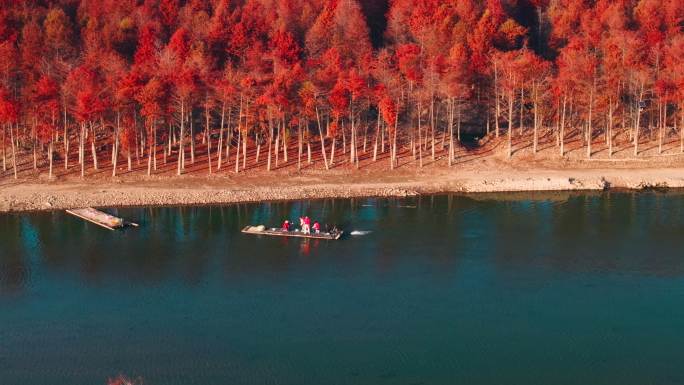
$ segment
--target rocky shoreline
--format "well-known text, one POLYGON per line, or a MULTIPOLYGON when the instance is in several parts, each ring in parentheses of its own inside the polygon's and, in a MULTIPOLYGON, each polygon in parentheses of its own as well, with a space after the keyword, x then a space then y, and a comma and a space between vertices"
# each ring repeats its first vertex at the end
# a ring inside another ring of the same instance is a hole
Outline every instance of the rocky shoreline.
POLYGON ((91 183, 76 181, 45 182, 31 181, 8 185, 0 185, 0 212, 13 212, 55 210, 89 206, 102 207, 201 205, 311 199, 368 197, 405 197, 426 194, 449 193, 484 193, 501 192, 566 191, 621 189, 643 190, 650 189, 684 188, 684 169, 670 168, 659 169, 557 170, 493 171, 437 172, 430 175, 409 175, 399 178, 376 181, 377 176, 356 177, 350 182, 342 176, 331 178, 322 177, 314 178, 282 177, 260 178, 256 180, 214 180, 207 178, 177 178, 91 183))

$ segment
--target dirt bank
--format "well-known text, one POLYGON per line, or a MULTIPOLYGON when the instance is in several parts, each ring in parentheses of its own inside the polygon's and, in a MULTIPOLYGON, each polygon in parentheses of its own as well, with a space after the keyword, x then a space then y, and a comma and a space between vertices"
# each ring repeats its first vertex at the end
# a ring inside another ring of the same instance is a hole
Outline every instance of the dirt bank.
POLYGON ((668 141, 661 152, 657 142, 644 142, 638 156, 634 156, 632 146, 625 141, 612 156, 598 143, 589 159, 579 138, 567 141, 566 155, 560 156, 551 136, 547 135, 539 152, 533 153, 531 143, 522 137, 515 140, 513 157, 508 158, 506 138, 491 138, 475 149, 458 147, 452 167, 448 165, 446 148, 439 147, 434 159, 426 150, 422 161, 406 149, 400 154, 397 168, 389 171, 388 152, 382 153, 375 162, 370 151, 362 152, 359 165, 350 164, 348 155, 340 150, 331 169, 326 171, 322 157, 300 160, 295 156, 267 171, 264 157, 258 158, 252 153, 236 174, 233 162, 228 162, 220 169, 208 167, 208 157, 199 150, 195 162, 188 164, 183 176, 176 176, 176 162, 159 157, 157 169, 148 178, 146 162, 135 161, 131 171, 124 164, 119 164, 116 178, 112 177, 111 164, 104 159, 97 170, 87 161, 85 178, 80 177, 80 168, 75 159, 66 170, 59 163, 55 166, 53 179, 49 179, 45 161, 34 170, 32 157, 27 153, 17 161, 21 165, 18 179, 14 179, 11 168, 0 172, 0 212, 51 210, 88 206, 106 207, 127 206, 211 204, 280 200, 326 198, 409 196, 419 194, 542 191, 667 188, 684 188, 684 156, 677 141, 668 141))
POLYGON ((453 192, 462 193, 530 191, 600 190, 612 188, 636 189, 655 188, 684 188, 684 168, 600 169, 517 169, 502 167, 494 169, 480 169, 432 168, 415 171, 356 171, 329 173, 276 173, 272 174, 202 177, 197 176, 87 180, 41 181, 36 180, 4 181, 0 186, 0 212, 52 210, 88 206, 108 207, 125 206, 212 204, 298 199, 365 197, 397 197, 424 194, 453 192))

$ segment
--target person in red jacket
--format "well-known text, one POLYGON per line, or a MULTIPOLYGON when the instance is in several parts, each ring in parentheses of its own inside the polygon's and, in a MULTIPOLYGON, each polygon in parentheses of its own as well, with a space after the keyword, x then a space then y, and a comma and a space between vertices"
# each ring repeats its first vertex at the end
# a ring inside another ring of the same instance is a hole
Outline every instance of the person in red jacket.
POLYGON ((310 234, 310 220, 308 216, 300 218, 301 226, 301 230, 303 234, 310 234))
POLYGON ((320 225, 318 221, 315 221, 312 227, 312 229, 316 234, 320 233, 320 225))
POLYGON ((285 220, 283 224, 282 223, 282 228, 280 228, 284 231, 289 231, 290 225, 289 220, 285 220))

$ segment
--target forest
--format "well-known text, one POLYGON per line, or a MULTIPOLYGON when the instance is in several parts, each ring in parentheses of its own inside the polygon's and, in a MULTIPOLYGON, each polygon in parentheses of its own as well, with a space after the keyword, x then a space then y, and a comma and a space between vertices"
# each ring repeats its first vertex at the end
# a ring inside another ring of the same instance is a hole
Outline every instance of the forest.
POLYGON ((22 156, 29 170, 44 169, 52 178, 58 169, 84 177, 94 170, 105 170, 113 176, 136 168, 152 176, 164 165, 180 175, 200 160, 208 173, 274 170, 287 165, 300 169, 315 162, 323 171, 341 165, 358 168, 362 160, 396 168, 401 153, 421 168, 425 160, 443 159, 451 167, 465 133, 498 140, 511 158, 513 138, 524 138, 536 154, 541 138, 549 138, 560 157, 566 156, 569 137, 582 143, 583 155, 590 159, 600 145, 609 157, 622 150, 637 158, 645 140, 655 140, 662 154, 664 141, 679 141, 676 151, 684 154, 684 1, 678 0, 231 0, 0 0, 0 150, 5 178, 18 178, 22 156))

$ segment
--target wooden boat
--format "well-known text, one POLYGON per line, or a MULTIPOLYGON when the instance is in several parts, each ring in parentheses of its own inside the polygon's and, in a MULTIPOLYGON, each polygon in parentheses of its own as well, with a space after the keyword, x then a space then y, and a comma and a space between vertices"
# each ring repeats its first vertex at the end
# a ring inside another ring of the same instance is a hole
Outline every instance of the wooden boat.
POLYGON ((131 226, 138 227, 137 223, 127 222, 122 219, 90 207, 82 208, 66 210, 67 213, 110 230, 121 229, 127 226, 131 226))
POLYGON ((272 236, 287 237, 304 238, 315 239, 336 240, 340 239, 344 231, 312 233, 306 234, 299 231, 286 231, 276 228, 272 228, 268 229, 263 226, 247 226, 240 231, 247 234, 272 236))

